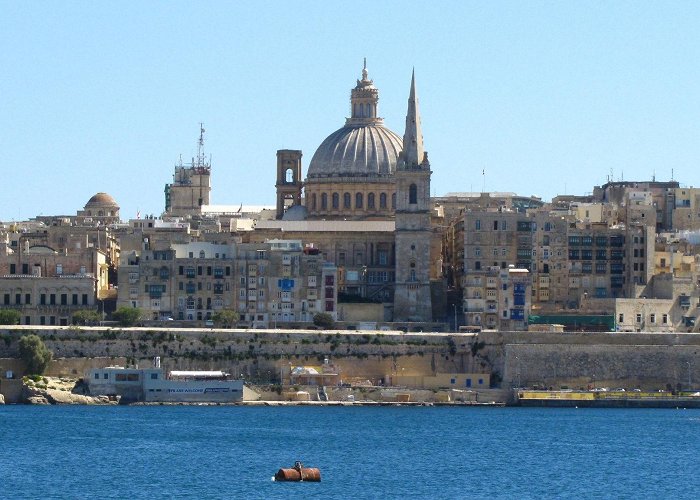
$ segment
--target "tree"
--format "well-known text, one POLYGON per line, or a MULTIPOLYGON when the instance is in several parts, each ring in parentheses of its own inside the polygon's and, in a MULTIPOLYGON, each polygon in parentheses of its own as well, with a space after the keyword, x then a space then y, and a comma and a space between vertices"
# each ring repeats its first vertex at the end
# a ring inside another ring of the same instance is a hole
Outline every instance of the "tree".
POLYGON ((313 317, 313 323, 317 326, 327 330, 333 329, 335 326, 335 322, 333 318, 329 313, 325 313, 321 312, 322 313, 316 313, 313 317))
POLYGON ((94 310, 85 309, 81 309, 72 314, 72 323, 79 325, 87 325, 94 324, 98 323, 101 319, 101 314, 94 310))
POLYGON ((0 324, 5 325, 15 325, 20 323, 21 314, 19 311, 12 309, 4 309, 0 311, 0 324))
POLYGON ((30 375, 39 375, 44 372, 52 358, 53 354, 46 346, 39 336, 33 334, 22 336, 19 340, 19 350, 21 359, 25 362, 27 371, 30 375))
POLYGON ((142 312, 139 308, 125 307, 120 307, 112 314, 112 318, 120 323, 120 325, 125 327, 132 326, 141 318, 142 312))
POLYGON ((215 313, 212 318, 215 324, 219 327, 230 328, 234 326, 238 321, 240 317, 236 311, 225 309, 215 313))

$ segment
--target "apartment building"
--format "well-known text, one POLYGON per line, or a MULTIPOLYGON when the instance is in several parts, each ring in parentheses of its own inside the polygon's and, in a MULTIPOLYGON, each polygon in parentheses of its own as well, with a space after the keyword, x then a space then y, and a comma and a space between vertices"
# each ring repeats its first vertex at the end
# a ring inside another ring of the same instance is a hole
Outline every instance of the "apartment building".
POLYGON ((512 266, 507 269, 502 269, 496 266, 492 266, 485 270, 468 273, 465 277, 463 283, 463 308, 465 325, 493 329, 515 331, 527 330, 527 322, 531 307, 532 285, 529 271, 525 269, 518 269, 512 266))
POLYGON ((337 306, 337 269, 323 261, 322 256, 312 248, 303 248, 300 240, 275 240, 264 243, 224 244, 197 242, 170 245, 168 249, 153 249, 145 242, 142 251, 123 252, 119 272, 119 305, 139 308, 144 312, 145 319, 207 322, 217 311, 232 310, 239 313, 241 325, 260 328, 295 322, 311 322, 316 312, 329 312, 335 317, 337 306))
POLYGON ((108 277, 107 255, 99 249, 92 247, 81 247, 70 252, 66 250, 59 252, 46 245, 31 245, 28 238, 10 239, 8 234, 4 234, 0 240, 0 308, 13 309, 21 312, 21 324, 48 325, 69 325, 74 312, 83 309, 97 309, 98 300, 105 300, 110 291, 108 277), (13 246, 10 241, 19 242, 13 246))

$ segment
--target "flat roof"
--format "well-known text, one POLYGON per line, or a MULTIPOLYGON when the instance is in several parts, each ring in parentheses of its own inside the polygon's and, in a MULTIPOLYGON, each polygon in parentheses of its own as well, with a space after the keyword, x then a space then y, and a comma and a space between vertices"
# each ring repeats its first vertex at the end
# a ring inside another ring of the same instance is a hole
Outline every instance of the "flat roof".
POLYGON ((394 232, 396 223, 392 220, 380 221, 349 221, 339 220, 297 221, 267 220, 265 221, 259 221, 256 225, 256 229, 276 229, 293 232, 394 232))

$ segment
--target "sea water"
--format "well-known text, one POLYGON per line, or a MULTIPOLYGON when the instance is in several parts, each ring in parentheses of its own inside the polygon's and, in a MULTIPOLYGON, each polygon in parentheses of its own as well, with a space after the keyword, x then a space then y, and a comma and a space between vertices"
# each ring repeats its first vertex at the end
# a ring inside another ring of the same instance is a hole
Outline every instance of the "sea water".
POLYGON ((0 498, 398 498, 697 498, 700 494, 700 410, 480 408, 458 407, 368 407, 108 406, 0 406, 0 498), (291 467, 296 459, 321 470, 321 483, 279 483, 270 480, 279 467, 291 467))

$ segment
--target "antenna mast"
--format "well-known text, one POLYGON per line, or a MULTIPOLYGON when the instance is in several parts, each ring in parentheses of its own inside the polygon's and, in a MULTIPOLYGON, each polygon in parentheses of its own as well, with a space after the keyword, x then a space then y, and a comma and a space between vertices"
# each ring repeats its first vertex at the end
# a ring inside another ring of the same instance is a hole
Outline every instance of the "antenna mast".
POLYGON ((204 134, 205 130, 201 121, 200 124, 200 134, 198 142, 197 166, 203 166, 204 162, 203 159, 203 151, 202 153, 204 142, 204 134))

